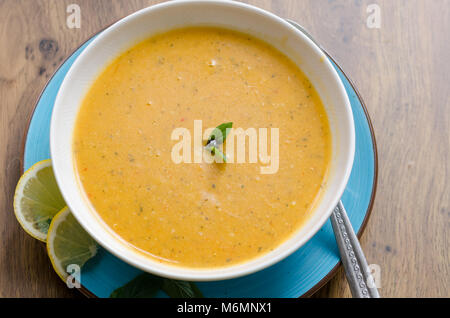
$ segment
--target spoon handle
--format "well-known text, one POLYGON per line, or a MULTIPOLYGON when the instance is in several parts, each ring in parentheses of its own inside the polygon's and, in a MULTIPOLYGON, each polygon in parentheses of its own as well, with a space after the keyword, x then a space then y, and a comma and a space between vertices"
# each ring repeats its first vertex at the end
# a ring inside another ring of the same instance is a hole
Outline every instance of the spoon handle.
MULTIPOLYGON (((353 297, 362 298, 378 298, 380 297, 374 281, 369 269, 367 262, 357 238, 355 234, 344 207, 341 201, 340 201, 333 211, 331 218, 332 225, 337 243, 339 248, 341 258, 346 274, 347 278, 353 297)), ((302 32, 314 42, 317 46, 323 50, 321 46, 314 39, 303 27, 294 21, 290 20, 286 20, 291 24, 302 32)))
POLYGON ((345 271, 352 295, 356 298, 381 298, 376 287, 365 257, 358 240, 355 234, 344 207, 341 200, 332 212, 331 221, 341 258, 345 271))

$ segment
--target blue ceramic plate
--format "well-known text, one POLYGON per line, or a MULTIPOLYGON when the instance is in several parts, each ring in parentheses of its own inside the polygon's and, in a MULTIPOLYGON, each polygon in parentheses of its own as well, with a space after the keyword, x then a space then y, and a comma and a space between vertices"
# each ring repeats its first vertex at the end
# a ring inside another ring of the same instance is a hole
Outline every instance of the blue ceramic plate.
MULTIPOLYGON (((336 271, 339 263, 339 255, 330 221, 328 221, 313 238, 297 251, 282 261, 262 271, 240 278, 224 281, 197 283, 205 297, 298 297, 312 294, 329 280, 336 271)), ((350 178, 342 199, 355 232, 360 236, 369 216, 376 188, 377 162, 375 140, 368 115, 360 97, 344 73, 330 57, 343 82, 352 106, 356 133, 356 147, 355 158, 350 178)), ((60 86, 68 70, 79 55, 92 40, 94 36, 71 55, 60 67, 49 81, 38 100, 25 136, 23 166, 25 170, 38 161, 50 158, 49 140, 50 120, 55 99, 60 86)), ((99 253, 83 267, 81 275, 82 292, 88 296, 108 297, 113 290, 123 285, 139 274, 139 270, 125 263, 101 248, 99 253)))

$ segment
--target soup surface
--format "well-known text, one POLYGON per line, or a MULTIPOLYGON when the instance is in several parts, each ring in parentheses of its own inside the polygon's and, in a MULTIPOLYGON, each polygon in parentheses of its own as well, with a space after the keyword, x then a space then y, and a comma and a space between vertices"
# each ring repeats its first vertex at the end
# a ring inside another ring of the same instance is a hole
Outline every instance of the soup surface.
POLYGON ((81 185, 95 210, 110 228, 132 246, 158 261, 191 268, 224 267, 248 260, 274 249, 298 230, 309 216, 325 182, 330 159, 331 140, 327 116, 318 95, 307 78, 293 62, 273 47, 253 37, 225 29, 201 27, 179 29, 154 36, 134 46, 113 60, 95 80, 84 99, 76 121, 73 144, 74 158, 81 185), (273 174, 260 174, 261 163, 174 163, 170 155, 176 141, 171 140, 172 131, 178 127, 185 127, 193 133, 194 120, 203 120, 203 129, 233 121, 233 127, 279 128, 279 170, 273 174))

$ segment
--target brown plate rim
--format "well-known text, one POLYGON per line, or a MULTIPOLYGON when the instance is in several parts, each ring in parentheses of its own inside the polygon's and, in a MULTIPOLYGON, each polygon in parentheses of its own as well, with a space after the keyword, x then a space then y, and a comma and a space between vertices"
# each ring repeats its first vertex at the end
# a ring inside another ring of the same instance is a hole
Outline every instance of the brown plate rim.
MULTIPOLYGON (((321 48, 330 60, 332 60, 349 82, 352 88, 355 92, 360 102, 365 114, 370 129, 374 155, 374 171, 373 186, 369 205, 361 226, 356 237, 361 238, 370 217, 371 216, 376 193, 378 178, 378 155, 375 134, 370 116, 364 101, 361 95, 352 81, 342 69, 339 63, 325 50, 321 48)), ((60 63, 51 76, 49 77, 37 98, 34 104, 32 112, 29 116, 25 131, 22 138, 21 153, 21 162, 20 166, 21 174, 24 174, 24 162, 25 146, 30 124, 38 104, 46 88, 57 72, 75 52, 95 36, 119 20, 119 19, 111 24, 94 33, 79 45, 64 59, 60 63)), ((310 297, 315 293, 334 277, 341 265, 341 261, 340 260, 336 266, 331 269, 329 273, 305 293, 298 298, 310 297)), ((89 298, 96 298, 98 297, 82 285, 78 289, 82 294, 89 298)))

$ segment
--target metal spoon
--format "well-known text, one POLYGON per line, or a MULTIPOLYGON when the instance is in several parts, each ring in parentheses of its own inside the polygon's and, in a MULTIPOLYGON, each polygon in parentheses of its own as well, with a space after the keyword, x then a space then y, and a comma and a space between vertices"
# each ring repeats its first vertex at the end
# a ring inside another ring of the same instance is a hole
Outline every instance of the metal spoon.
POLYGON ((355 234, 344 207, 341 200, 332 212, 331 221, 341 258, 352 295, 356 298, 378 298, 380 297, 363 252, 358 240, 355 234))
MULTIPOLYGON (((344 207, 341 200, 332 212, 331 221, 341 258, 352 295, 356 298, 379 298, 380 296, 377 289, 358 239, 355 234, 344 207)), ((323 50, 321 47, 304 28, 294 21, 288 20, 287 21, 311 39, 319 48, 323 50)))

